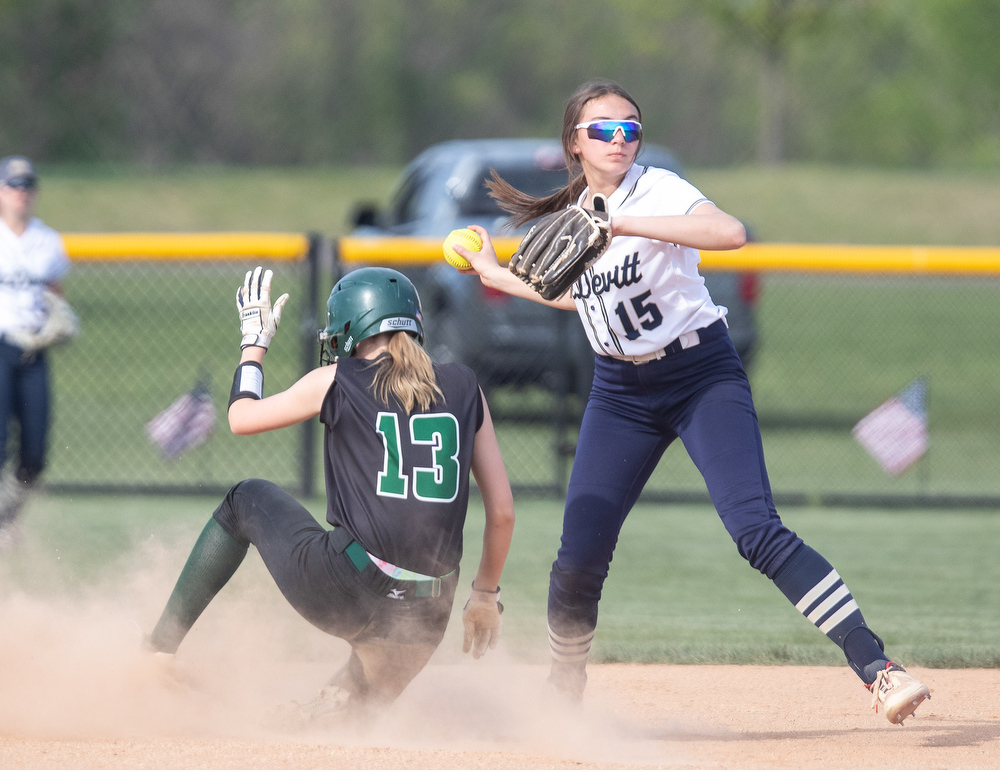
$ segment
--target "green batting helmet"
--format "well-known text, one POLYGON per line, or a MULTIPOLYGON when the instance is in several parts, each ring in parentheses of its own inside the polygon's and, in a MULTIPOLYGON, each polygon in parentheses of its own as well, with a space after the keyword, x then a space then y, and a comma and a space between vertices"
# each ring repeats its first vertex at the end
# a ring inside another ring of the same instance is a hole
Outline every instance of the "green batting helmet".
POLYGON ((383 332, 405 331, 414 335, 419 342, 423 344, 423 327, 419 296, 413 284, 405 275, 391 268, 369 267, 352 271, 339 280, 333 288, 327 303, 327 325, 318 335, 322 345, 321 357, 349 357, 354 354, 357 344, 362 340, 383 332))

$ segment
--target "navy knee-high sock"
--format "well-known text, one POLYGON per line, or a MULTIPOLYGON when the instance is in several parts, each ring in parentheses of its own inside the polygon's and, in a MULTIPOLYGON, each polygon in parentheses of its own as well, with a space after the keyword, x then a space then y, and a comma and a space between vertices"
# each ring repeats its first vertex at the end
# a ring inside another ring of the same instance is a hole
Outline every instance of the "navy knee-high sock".
POLYGON ((858 605, 840 575, 824 557, 804 543, 778 570, 773 577, 774 583, 799 611, 842 649, 850 666, 867 685, 873 682, 878 670, 884 667, 887 661, 881 641, 867 626, 858 605))
POLYGON ((175 653, 181 642, 200 615, 218 592, 230 579, 245 557, 249 547, 234 540, 213 516, 202 531, 180 575, 157 624, 147 640, 147 645, 156 651, 175 653))

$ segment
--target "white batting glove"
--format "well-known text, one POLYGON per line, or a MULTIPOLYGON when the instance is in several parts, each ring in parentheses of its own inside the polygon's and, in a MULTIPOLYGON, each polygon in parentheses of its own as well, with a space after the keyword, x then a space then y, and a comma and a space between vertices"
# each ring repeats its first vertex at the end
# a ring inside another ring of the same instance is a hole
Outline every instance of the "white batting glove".
POLYGON ((242 333, 241 349, 251 346, 256 346, 267 349, 271 340, 274 336, 280 322, 282 310, 289 297, 287 293, 278 298, 272 307, 270 303, 270 288, 273 272, 269 269, 265 271, 259 266, 252 271, 247 271, 243 285, 237 289, 237 305, 239 313, 242 333))
POLYGON ((497 599, 497 593, 473 590, 463 610, 464 637, 463 644, 463 652, 467 653, 471 651, 474 658, 478 659, 489 649, 495 648, 500 638, 503 606, 497 599))

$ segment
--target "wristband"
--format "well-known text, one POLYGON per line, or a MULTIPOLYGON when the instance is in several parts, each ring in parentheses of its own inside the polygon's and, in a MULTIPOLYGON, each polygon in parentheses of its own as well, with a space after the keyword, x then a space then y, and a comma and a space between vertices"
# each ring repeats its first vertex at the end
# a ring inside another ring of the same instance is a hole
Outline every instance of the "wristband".
POLYGON ((245 398, 261 400, 263 390, 263 370, 261 364, 252 361, 241 363, 237 368, 235 372, 229 402, 229 407, 238 400, 245 398))
POLYGON ((271 337, 262 333, 258 334, 249 334, 244 336, 241 341, 241 351, 247 347, 252 346, 260 347, 266 350, 268 348, 271 337))
POLYGON ((472 582, 472 590, 483 593, 495 594, 499 594, 500 590, 499 584, 495 590, 490 590, 480 589, 476 588, 474 580, 472 582))

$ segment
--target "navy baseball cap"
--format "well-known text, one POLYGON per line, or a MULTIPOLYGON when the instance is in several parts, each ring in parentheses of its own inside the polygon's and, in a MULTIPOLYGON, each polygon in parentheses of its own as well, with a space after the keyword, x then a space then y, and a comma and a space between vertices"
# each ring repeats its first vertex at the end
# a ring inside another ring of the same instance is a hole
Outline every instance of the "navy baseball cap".
POLYGON ((0 185, 6 185, 16 180, 22 180, 34 182, 37 181, 37 175, 31 161, 22 156, 7 156, 0 160, 0 185))

